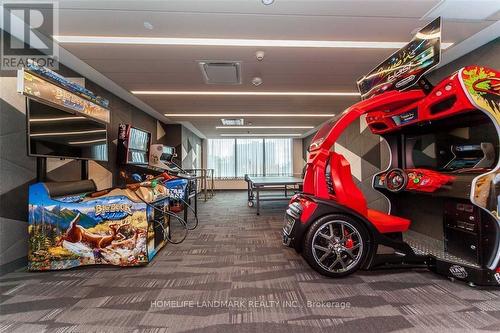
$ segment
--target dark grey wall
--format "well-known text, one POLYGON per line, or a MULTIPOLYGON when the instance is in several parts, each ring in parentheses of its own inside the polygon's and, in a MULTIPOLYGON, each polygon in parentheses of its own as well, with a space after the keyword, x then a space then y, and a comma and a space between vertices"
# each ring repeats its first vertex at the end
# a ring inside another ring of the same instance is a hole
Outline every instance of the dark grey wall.
POLYGON ((307 161, 308 151, 308 149, 311 143, 313 138, 316 133, 313 133, 302 140, 302 150, 303 160, 306 161, 307 161))
POLYGON ((4 85, 6 81, 2 76, 0 108, 0 255, 0 271, 18 267, 23 261, 22 257, 26 255, 27 249, 27 244, 25 240, 27 236, 27 198, 28 194, 27 189, 29 183, 33 181, 36 173, 36 165, 34 159, 28 157, 21 152, 26 152, 26 138, 25 117, 23 113, 18 111, 15 105, 8 103, 9 98, 5 97, 4 85))
MULTIPOLYGON (((16 268, 25 263, 27 250, 27 218, 28 186, 36 180, 36 159, 27 156, 25 99, 16 92, 16 71, 1 71, 0 98, 0 221, 0 273, 16 268)), ((60 73, 68 77, 80 76, 61 65, 60 73)), ((60 175, 65 176, 65 169, 61 169, 60 175)))
POLYGON ((178 124, 163 124, 163 130, 167 133, 164 144, 175 147, 177 155, 176 162, 184 169, 201 168, 201 162, 202 158, 201 154, 202 148, 202 141, 198 136, 185 127, 178 124))
POLYGON ((190 169, 201 168, 202 156, 201 157, 202 146, 202 142, 200 138, 195 134, 188 129, 182 126, 182 146, 180 155, 182 159, 182 168, 186 169, 190 169))
POLYGON ((164 138, 162 143, 169 146, 176 148, 177 158, 173 161, 181 166, 182 161, 182 157, 181 153, 182 149, 182 128, 184 127, 179 124, 162 124, 162 130, 165 134, 165 138, 164 138))

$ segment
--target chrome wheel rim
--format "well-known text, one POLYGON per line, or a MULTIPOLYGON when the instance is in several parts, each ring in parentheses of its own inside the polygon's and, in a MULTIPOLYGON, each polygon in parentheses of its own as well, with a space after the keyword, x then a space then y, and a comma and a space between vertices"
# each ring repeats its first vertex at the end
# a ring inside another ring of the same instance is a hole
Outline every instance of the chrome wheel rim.
POLYGON ((315 233, 312 240, 312 248, 313 256, 317 264, 327 271, 335 273, 342 273, 348 271, 360 261, 364 246, 363 241, 359 232, 353 225, 348 222, 341 220, 333 220, 322 225, 315 233))

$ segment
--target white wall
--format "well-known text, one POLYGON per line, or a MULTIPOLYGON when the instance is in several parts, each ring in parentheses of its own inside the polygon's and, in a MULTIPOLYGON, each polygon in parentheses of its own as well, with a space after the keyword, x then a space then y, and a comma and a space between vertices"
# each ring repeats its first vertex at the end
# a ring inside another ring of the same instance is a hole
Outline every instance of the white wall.
POLYGON ((292 153, 293 155, 293 171, 294 175, 301 176, 302 174, 303 169, 305 165, 305 162, 303 158, 303 148, 302 139, 293 139, 292 153))

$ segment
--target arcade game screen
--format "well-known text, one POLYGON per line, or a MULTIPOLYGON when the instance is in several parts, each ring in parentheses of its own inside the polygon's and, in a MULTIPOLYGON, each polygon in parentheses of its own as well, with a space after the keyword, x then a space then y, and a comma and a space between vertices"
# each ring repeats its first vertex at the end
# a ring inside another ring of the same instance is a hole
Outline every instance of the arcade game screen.
POLYGON ((486 117, 480 121, 463 121, 456 123, 452 121, 446 126, 442 123, 436 125, 441 125, 440 130, 435 130, 431 133, 410 133, 405 136, 406 163, 406 167, 424 168, 441 171, 458 171, 466 169, 483 168, 491 168, 495 165, 498 158, 499 143, 494 126, 486 117), (471 124, 465 127, 464 124, 471 124))
POLYGON ((130 132, 128 147, 128 162, 131 164, 148 164, 148 152, 150 140, 150 133, 131 127, 130 132))
POLYGON ((164 162, 172 162, 172 161, 175 156, 175 149, 172 147, 164 146, 163 149, 162 156, 161 154, 160 160, 164 162))
POLYGON ((91 118, 61 110, 30 99, 28 101, 28 140, 29 154, 32 156, 55 157, 78 159, 86 159, 102 161, 108 161, 107 136, 106 124, 100 122, 91 118))

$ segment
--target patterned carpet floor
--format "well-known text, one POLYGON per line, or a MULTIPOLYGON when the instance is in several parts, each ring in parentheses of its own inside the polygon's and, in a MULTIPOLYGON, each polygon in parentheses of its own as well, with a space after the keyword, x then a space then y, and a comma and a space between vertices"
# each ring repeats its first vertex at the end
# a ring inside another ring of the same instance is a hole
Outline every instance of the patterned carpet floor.
POLYGON ((220 192, 212 199, 200 205, 200 226, 180 245, 168 244, 150 265, 136 268, 86 267, 66 271, 29 273, 23 270, 0 276, 0 332, 204 332, 333 332, 440 332, 500 331, 500 289, 471 288, 464 284, 450 281, 425 270, 402 270, 359 272, 344 279, 332 280, 315 273, 295 251, 281 245, 281 228, 285 203, 264 203, 261 216, 255 216, 255 208, 247 208, 245 192, 220 192))

